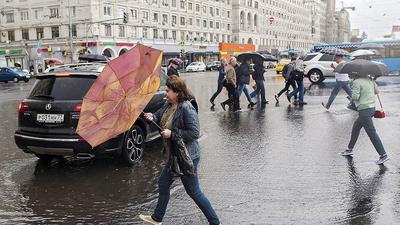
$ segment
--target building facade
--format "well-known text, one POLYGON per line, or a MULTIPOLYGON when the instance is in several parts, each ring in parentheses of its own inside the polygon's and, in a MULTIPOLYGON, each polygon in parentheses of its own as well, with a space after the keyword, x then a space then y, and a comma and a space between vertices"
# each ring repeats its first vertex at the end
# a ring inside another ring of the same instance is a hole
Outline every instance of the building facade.
POLYGON ((116 57, 123 53, 136 43, 140 43, 163 50, 166 57, 179 57, 183 56, 190 61, 200 61, 216 60, 219 54, 219 43, 254 44, 256 49, 277 51, 290 48, 306 51, 322 36, 327 33, 328 27, 321 29, 325 19, 321 10, 327 7, 325 3, 318 5, 318 19, 312 25, 311 7, 302 0, 137 0, 126 0, 122 1, 106 0, 4 0, 0 10, 0 53, 9 56, 9 61, 22 63, 26 67, 31 64, 38 64, 49 58, 57 58, 69 63, 77 60, 79 55, 83 53, 103 54, 112 58, 116 57))

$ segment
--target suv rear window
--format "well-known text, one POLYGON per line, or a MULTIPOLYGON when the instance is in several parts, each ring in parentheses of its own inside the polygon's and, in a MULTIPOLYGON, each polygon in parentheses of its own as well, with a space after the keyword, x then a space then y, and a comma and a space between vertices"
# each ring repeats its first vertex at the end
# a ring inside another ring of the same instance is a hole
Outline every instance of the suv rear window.
POLYGON ((30 99, 51 98, 55 100, 82 100, 84 96, 92 85, 95 80, 95 77, 49 77, 45 78, 41 78, 37 80, 29 96, 30 99))
POLYGON ((324 54, 324 56, 323 54, 319 60, 320 61, 334 61, 334 57, 336 57, 334 55, 326 54, 324 54))
POLYGON ((311 55, 307 55, 304 59, 303 61, 309 61, 314 58, 317 54, 313 54, 311 55))

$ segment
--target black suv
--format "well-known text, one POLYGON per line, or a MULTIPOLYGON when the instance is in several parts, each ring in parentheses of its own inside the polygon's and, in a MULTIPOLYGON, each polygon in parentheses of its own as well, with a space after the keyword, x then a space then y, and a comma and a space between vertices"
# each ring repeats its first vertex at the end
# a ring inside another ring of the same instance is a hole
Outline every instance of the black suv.
MULTIPOLYGON (((76 133, 76 128, 78 124, 83 97, 89 89, 99 74, 97 71, 72 71, 74 72, 54 73, 50 73, 39 75, 28 97, 19 104, 18 127, 14 135, 17 146, 27 153, 31 153, 42 159, 48 160, 56 156, 71 156, 79 158, 91 158, 105 154, 113 154, 121 157, 127 164, 132 165, 143 157, 145 143, 160 137, 158 130, 155 126, 144 121, 143 117, 139 117, 130 129, 130 130, 92 149, 90 145, 76 133)), ((161 85, 159 90, 146 107, 144 112, 154 112, 165 104, 164 95, 165 84, 167 77, 163 69, 160 78, 161 76, 161 85)), ((194 99, 192 102, 197 111, 197 104, 194 99)))

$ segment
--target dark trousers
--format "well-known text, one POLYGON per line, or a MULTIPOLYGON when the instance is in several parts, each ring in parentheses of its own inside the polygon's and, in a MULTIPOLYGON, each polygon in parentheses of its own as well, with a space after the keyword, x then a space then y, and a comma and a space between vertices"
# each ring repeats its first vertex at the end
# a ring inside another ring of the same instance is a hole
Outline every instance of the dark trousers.
POLYGON ((277 94, 279 98, 284 92, 288 91, 290 86, 292 86, 293 90, 295 90, 297 88, 296 83, 294 79, 290 79, 285 83, 285 87, 277 94))
MULTIPOLYGON (((197 167, 200 159, 198 158, 193 160, 196 176, 180 176, 181 180, 187 193, 194 201, 206 217, 209 223, 213 225, 219 225, 220 223, 219 219, 206 196, 202 192, 200 188, 197 172, 197 167)), ((170 187, 174 181, 174 179, 170 169, 170 162, 168 162, 161 173, 158 183, 159 191, 158 203, 152 217, 156 221, 162 222, 170 197, 170 187)))
POLYGON ((299 95, 299 103, 303 103, 304 101, 304 86, 303 79, 297 79, 296 81, 295 79, 297 86, 297 88, 293 91, 290 93, 289 93, 288 97, 290 98, 297 95, 298 93, 299 95))
POLYGON ((353 149, 356 143, 360 133, 361 128, 364 128, 371 141, 379 155, 381 156, 386 154, 386 153, 380 138, 377 133, 373 123, 372 118, 375 112, 375 108, 367 108, 369 109, 360 110, 359 112, 359 116, 354 123, 352 129, 351 135, 351 139, 348 145, 348 149, 353 149))
POLYGON ((222 104, 227 105, 229 105, 230 109, 233 110, 235 109, 235 105, 234 105, 236 97, 236 89, 234 85, 230 83, 226 83, 225 88, 227 89, 228 93, 228 99, 226 101, 222 102, 222 104))
POLYGON ((266 102, 265 91, 264 80, 255 80, 256 84, 256 90, 251 93, 250 96, 252 98, 259 94, 261 95, 261 103, 265 103, 266 102))
POLYGON ((217 87, 217 91, 213 94, 210 100, 210 102, 214 102, 215 98, 219 95, 223 88, 223 80, 220 81, 219 79, 217 87))

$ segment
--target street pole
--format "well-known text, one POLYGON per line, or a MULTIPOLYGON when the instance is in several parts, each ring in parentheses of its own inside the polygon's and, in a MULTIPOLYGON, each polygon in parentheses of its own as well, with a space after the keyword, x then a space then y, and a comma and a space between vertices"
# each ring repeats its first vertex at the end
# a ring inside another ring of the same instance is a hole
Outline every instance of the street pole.
POLYGON ((68 6, 69 22, 69 37, 70 53, 70 57, 71 63, 74 63, 73 55, 74 49, 73 51, 72 35, 72 20, 71 9, 70 0, 68 0, 68 6))

